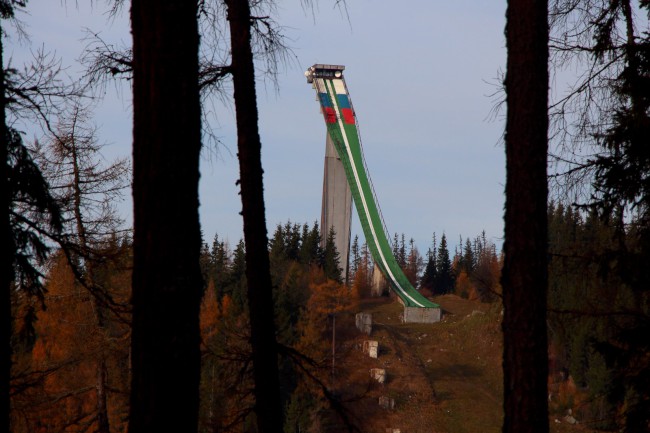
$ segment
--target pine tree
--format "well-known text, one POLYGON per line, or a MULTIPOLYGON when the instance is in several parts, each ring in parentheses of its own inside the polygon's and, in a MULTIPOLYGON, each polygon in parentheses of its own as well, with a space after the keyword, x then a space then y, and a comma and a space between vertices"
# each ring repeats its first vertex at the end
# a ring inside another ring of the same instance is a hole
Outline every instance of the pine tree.
POLYGON ((402 269, 405 269, 407 265, 407 259, 406 246, 405 237, 404 233, 402 233, 400 239, 400 241, 398 251, 398 255, 396 258, 399 265, 402 269))
POLYGON ((358 240, 358 235, 355 235, 351 247, 351 252, 350 257, 351 259, 349 275, 348 277, 350 281, 353 281, 361 263, 361 257, 358 240))
POLYGON ((420 288, 424 289, 433 290, 435 284, 436 276, 436 266, 435 255, 428 251, 428 257, 424 272, 421 278, 420 283, 420 288))
POLYGON ((306 265, 317 264, 322 254, 321 247, 320 248, 321 240, 320 229, 318 223, 316 221, 310 231, 306 222, 303 228, 303 233, 301 245, 300 260, 301 263, 306 265))
POLYGON ((211 251, 211 263, 212 261, 210 280, 213 281, 217 296, 217 301, 221 302, 221 300, 226 292, 225 291, 229 276, 228 274, 230 265, 230 253, 229 246, 223 241, 219 240, 218 234, 215 234, 211 251))
POLYGON ((420 288, 429 290, 433 291, 437 277, 437 265, 436 261, 437 245, 435 232, 432 237, 432 243, 427 252, 427 261, 425 265, 425 269, 420 281, 420 288))
POLYGON ((433 292, 437 294, 443 294, 452 292, 454 287, 454 277, 452 269, 452 264, 449 255, 447 244, 446 235, 443 233, 437 253, 436 262, 436 276, 434 283, 433 292))
POLYGON ((271 257, 278 258, 286 259, 287 256, 285 248, 285 232, 283 226, 280 224, 278 224, 271 239, 269 243, 269 253, 271 257))
POLYGON ((476 264, 476 260, 470 239, 466 238, 464 247, 463 252, 463 268, 469 276, 472 274, 475 268, 476 264))
MULTIPOLYGON (((201 246, 199 260, 202 278, 207 287, 212 270, 213 263, 209 245, 205 242, 201 242, 201 246)), ((201 238, 203 238, 203 234, 201 234, 201 238)))
MULTIPOLYGON (((0 145, 6 152, 7 158, 1 162, 7 174, 6 180, 9 187, 2 192, 7 200, 8 225, 3 227, 8 241, 2 247, 5 253, 2 257, 3 263, 3 292, 0 298, 2 322, 1 338, 3 348, 0 361, 0 403, 0 422, 4 423, 0 428, 9 431, 9 407, 10 375, 12 363, 12 343, 16 341, 12 335, 15 325, 24 328, 29 339, 35 336, 33 331, 38 305, 44 305, 44 295, 46 291, 43 284, 42 264, 46 262, 50 252, 50 246, 43 238, 44 233, 57 237, 63 232, 63 217, 58 203, 40 169, 23 143, 20 134, 3 124, 4 128, 3 141, 0 145), (28 312, 20 318, 23 323, 12 323, 19 318, 14 317, 11 306, 14 295, 30 298, 28 312)), ((2 31, 0 27, 0 40, 2 31)))
POLYGON ((342 284, 342 271, 339 265, 340 257, 335 244, 335 231, 333 227, 331 227, 328 233, 328 235, 323 253, 323 269, 326 277, 342 284))
POLYGON ((392 244, 392 253, 395 258, 398 262, 399 264, 398 256, 399 258, 399 237, 397 233, 395 233, 394 236, 392 244))
POLYGON ((285 251, 286 255, 289 260, 299 260, 301 247, 301 236, 300 225, 296 224, 292 224, 289 220, 284 227, 284 235, 285 251))
POLYGON ((224 293, 231 298, 233 307, 237 309, 237 311, 245 311, 247 304, 247 289, 246 264, 245 245, 243 239, 239 241, 233 253, 232 265, 231 265, 228 277, 228 282, 224 293))

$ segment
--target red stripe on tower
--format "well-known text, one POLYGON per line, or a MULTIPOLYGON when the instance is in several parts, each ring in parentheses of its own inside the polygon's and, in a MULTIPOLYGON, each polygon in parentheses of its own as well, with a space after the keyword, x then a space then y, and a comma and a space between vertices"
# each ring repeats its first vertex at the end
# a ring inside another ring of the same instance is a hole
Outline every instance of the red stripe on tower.
POLYGON ((347 124, 355 124, 354 114, 351 108, 342 108, 341 110, 344 121, 347 124))
POLYGON ((334 108, 330 107, 323 107, 324 116, 325 116, 326 123, 335 123, 336 121, 336 114, 334 108))

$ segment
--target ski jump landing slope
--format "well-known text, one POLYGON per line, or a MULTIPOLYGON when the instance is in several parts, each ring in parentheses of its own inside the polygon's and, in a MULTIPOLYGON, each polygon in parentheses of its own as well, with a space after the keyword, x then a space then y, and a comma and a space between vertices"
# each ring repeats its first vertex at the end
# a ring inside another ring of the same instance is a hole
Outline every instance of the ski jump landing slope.
POLYGON ((404 320, 408 322, 435 322, 440 320, 440 307, 423 296, 411 285, 399 266, 393 254, 365 164, 355 115, 343 75, 344 66, 316 64, 306 71, 307 81, 312 84, 317 93, 329 136, 333 142, 343 165, 366 240, 374 260, 405 307, 404 320))

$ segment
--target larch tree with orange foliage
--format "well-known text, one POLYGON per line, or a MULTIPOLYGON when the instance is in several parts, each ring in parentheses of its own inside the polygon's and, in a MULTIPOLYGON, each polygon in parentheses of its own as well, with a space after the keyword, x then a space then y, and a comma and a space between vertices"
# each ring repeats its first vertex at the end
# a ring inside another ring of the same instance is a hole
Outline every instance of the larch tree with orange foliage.
POLYGON ((215 287, 210 282, 203 297, 201 309, 201 372, 199 418, 199 431, 227 431, 254 423, 253 413, 255 402, 252 392, 253 385, 249 323, 248 311, 232 300, 231 296, 227 294, 218 301, 215 287))
POLYGON ((327 358, 330 336, 336 315, 349 309, 352 304, 352 292, 348 286, 329 279, 321 283, 310 283, 311 293, 301 325, 302 335, 299 345, 300 351, 321 363, 327 358))
MULTIPOLYGON (((297 385, 287 405, 287 422, 306 431, 319 431, 319 425, 338 419, 338 409, 333 412, 334 404, 338 406, 340 402, 334 403, 336 361, 337 346, 335 336, 336 317, 349 310, 354 303, 355 291, 346 285, 324 278, 321 273, 321 278, 313 278, 309 286, 311 294, 298 325, 301 335, 296 347, 302 357, 296 361, 300 365, 297 385)), ((363 272, 358 269, 355 278, 359 279, 363 272)))
POLYGON ((352 281, 352 289, 356 297, 362 298, 370 296, 372 288, 372 282, 373 264, 367 244, 368 243, 364 243, 361 248, 361 253, 359 256, 357 265, 355 267, 354 277, 352 281))
MULTIPOLYGON (((64 213, 66 223, 64 232, 59 241, 77 279, 89 291, 97 334, 108 335, 108 323, 112 310, 125 318, 127 311, 125 300, 121 303, 115 301, 115 295, 96 276, 98 265, 117 250, 107 246, 110 240, 125 234, 126 230, 121 228, 122 222, 115 209, 115 202, 122 198, 122 193, 130 184, 129 168, 125 159, 117 160, 107 165, 101 164, 101 146, 96 139, 96 128, 90 123, 90 108, 74 102, 68 114, 62 118, 45 145, 36 144, 38 159, 64 213)), ((108 371, 105 351, 101 350, 97 352, 96 393, 96 426, 98 433, 107 433, 111 432, 108 414, 108 371)))
POLYGON ((203 297, 200 309, 201 355, 201 372, 199 418, 199 431, 214 431, 218 425, 217 414, 218 407, 224 403, 218 401, 220 386, 217 375, 217 367, 214 355, 213 347, 215 336, 218 331, 219 322, 221 317, 221 309, 217 296, 214 280, 211 279, 206 288, 203 297))
POLYGON ((420 275, 424 267, 424 263, 423 259, 418 250, 415 244, 415 240, 412 237, 409 242, 409 250, 407 255, 406 260, 405 266, 403 270, 405 275, 411 284, 415 287, 417 287, 420 279, 420 275))
MULTIPOLYGON (((79 281, 64 254, 60 251, 51 261, 46 283, 48 292, 45 299, 47 310, 39 312, 39 319, 36 325, 37 338, 30 353, 17 357, 15 374, 25 386, 13 397, 14 407, 13 423, 15 432, 48 431, 76 431, 81 428, 99 430, 102 415, 98 411, 102 394, 98 392, 98 386, 104 386, 107 391, 105 395, 106 423, 116 430, 123 429, 128 407, 128 345, 129 329, 127 323, 107 319, 102 329, 96 326, 96 304, 91 294, 79 281), (97 382, 100 372, 106 373, 101 384, 97 382)), ((96 268, 96 279, 110 288, 115 299, 125 302, 130 292, 129 270, 126 264, 114 261, 96 268)), ((128 261, 129 245, 121 247, 124 261, 128 261)))

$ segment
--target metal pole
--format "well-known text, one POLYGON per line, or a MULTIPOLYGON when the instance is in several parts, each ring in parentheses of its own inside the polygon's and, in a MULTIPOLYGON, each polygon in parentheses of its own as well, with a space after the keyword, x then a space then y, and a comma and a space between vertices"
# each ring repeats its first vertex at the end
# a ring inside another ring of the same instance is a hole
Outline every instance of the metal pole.
POLYGON ((334 390, 335 370, 335 331, 336 325, 335 314, 332 314, 332 320, 333 318, 332 325, 332 374, 332 390, 334 390))

